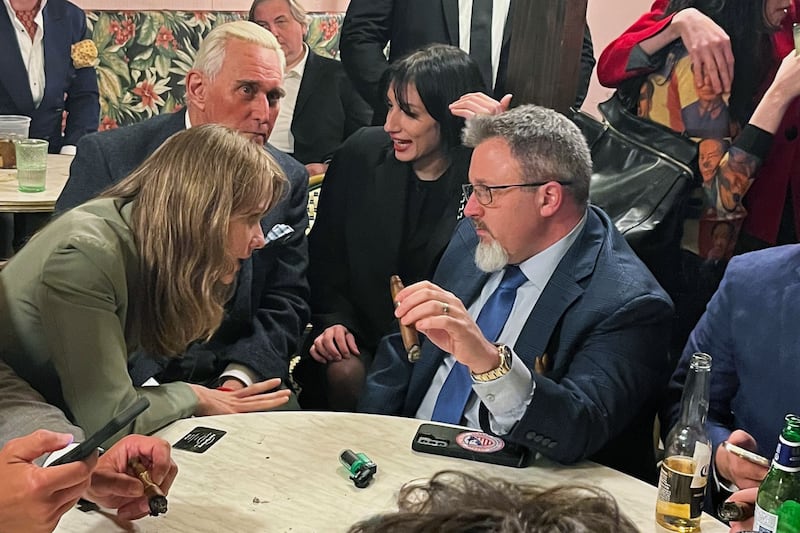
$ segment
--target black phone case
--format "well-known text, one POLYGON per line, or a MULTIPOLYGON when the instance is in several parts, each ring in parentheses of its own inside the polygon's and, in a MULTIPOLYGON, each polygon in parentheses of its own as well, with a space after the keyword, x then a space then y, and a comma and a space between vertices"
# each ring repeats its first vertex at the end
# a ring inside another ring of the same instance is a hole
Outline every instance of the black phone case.
POLYGON ((103 443, 129 424, 140 414, 149 407, 150 403, 148 399, 144 397, 140 397, 130 406, 115 417, 93 435, 65 454, 47 466, 56 466, 83 459, 87 457, 92 453, 103 443))
POLYGON ((427 423, 420 425, 411 445, 414 451, 520 468, 527 467, 531 454, 527 448, 508 442, 501 438, 481 431, 440 425, 436 424, 427 423))

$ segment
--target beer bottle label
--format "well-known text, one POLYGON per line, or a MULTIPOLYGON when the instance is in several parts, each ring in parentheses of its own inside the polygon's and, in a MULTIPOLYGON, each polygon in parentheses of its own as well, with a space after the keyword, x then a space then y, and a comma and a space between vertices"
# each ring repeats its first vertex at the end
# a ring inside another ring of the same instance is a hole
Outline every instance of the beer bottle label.
POLYGON ((673 456, 665 459, 662 465, 659 482, 658 498, 656 508, 657 515, 664 515, 684 519, 694 519, 700 517, 702 511, 707 479, 710 454, 706 454, 705 450, 710 450, 706 444, 697 443, 694 457, 673 456), (705 448, 701 449, 699 454, 697 448, 705 448))
POLYGON ((800 443, 788 442, 781 434, 776 450, 772 466, 786 472, 800 472, 800 443))
POLYGON ((760 533, 774 533, 777 531, 778 517, 777 515, 766 511, 757 504, 756 503, 754 515, 754 530, 760 533))

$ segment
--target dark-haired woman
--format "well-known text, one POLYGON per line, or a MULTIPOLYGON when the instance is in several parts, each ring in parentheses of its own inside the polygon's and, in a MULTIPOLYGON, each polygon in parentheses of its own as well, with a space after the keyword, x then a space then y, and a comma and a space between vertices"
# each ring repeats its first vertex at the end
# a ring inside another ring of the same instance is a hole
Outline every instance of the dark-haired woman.
POLYGON ((352 135, 337 152, 325 177, 315 222, 309 238, 310 254, 309 274, 313 330, 310 337, 309 360, 304 361, 301 373, 318 379, 307 379, 300 399, 305 407, 329 407, 339 410, 354 410, 371 358, 379 339, 393 328, 394 318, 388 278, 397 273, 406 284, 429 278, 455 227, 461 200, 461 184, 466 182, 471 151, 461 145, 460 136, 465 116, 481 111, 480 103, 489 103, 489 112, 501 107, 486 95, 470 94, 486 90, 477 64, 459 48, 445 45, 430 45, 391 65, 384 78, 389 109, 384 127, 365 128, 352 135))

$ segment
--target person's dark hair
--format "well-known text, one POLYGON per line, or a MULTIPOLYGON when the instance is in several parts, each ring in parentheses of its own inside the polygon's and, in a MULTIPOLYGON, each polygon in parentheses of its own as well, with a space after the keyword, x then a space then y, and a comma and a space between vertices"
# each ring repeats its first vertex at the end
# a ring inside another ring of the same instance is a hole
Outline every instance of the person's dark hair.
POLYGON ((772 56, 770 36, 776 29, 768 24, 765 14, 765 0, 758 1, 748 0, 671 0, 665 11, 665 17, 691 6, 709 17, 725 31, 730 38, 733 55, 735 59, 734 68, 734 75, 729 103, 729 111, 732 118, 742 124, 748 123, 757 103, 755 97, 768 72, 772 56))
POLYGON ((415 87, 427 111, 440 127, 442 148, 446 153, 455 147, 460 146, 461 132, 464 125, 464 119, 452 115, 448 106, 466 93, 477 92, 488 92, 477 64, 467 53, 454 46, 439 44, 432 44, 424 47, 391 64, 383 76, 380 84, 382 97, 385 98, 386 93, 392 86, 395 98, 401 110, 410 116, 414 116, 408 104, 407 91, 410 84, 415 87))
POLYGON ((579 486, 562 486, 546 489, 530 485, 515 484, 499 479, 483 480, 471 475, 454 471, 441 471, 426 481, 408 483, 402 488, 398 497, 398 511, 376 516, 353 525, 348 533, 403 533, 407 532, 470 533, 630 533, 639 531, 635 525, 623 515, 613 497, 599 488, 579 486))

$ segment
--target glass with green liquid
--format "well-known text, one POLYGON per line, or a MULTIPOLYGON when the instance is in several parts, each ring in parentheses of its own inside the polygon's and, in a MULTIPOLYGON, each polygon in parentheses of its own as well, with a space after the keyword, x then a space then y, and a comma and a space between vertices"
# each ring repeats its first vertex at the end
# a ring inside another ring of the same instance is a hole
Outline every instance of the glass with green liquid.
POLYGON ((21 139, 15 141, 17 176, 19 187, 20 192, 40 192, 45 190, 48 146, 48 141, 37 139, 21 139))

